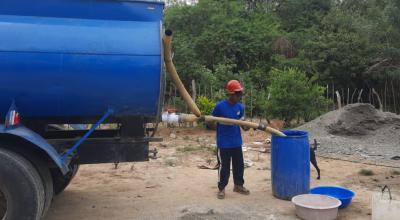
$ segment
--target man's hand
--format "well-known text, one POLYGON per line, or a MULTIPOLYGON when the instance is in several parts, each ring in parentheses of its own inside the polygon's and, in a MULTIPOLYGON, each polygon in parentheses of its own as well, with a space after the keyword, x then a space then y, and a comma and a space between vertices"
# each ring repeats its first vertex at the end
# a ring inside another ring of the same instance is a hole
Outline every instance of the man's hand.
POLYGON ((264 122, 260 122, 258 128, 257 129, 264 131, 265 131, 267 126, 268 126, 268 123, 264 122))
POLYGON ((206 122, 206 125, 213 130, 215 130, 217 126, 217 122, 213 121, 210 121, 206 122))
POLYGON ((250 127, 245 126, 241 126, 241 128, 245 131, 251 130, 250 129, 250 127))

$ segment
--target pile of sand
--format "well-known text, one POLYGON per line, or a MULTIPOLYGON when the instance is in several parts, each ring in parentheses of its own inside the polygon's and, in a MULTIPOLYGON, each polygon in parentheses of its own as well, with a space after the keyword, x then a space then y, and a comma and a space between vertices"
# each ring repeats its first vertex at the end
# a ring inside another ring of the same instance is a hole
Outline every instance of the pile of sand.
MULTIPOLYGON (((348 105, 341 109, 329 112, 297 128, 297 129, 309 131, 310 139, 316 138, 321 144, 319 151, 320 154, 335 157, 340 157, 340 155, 351 155, 361 159, 372 160, 377 163, 383 162, 396 163, 390 159, 394 156, 400 156, 400 116, 392 113, 379 111, 369 104, 363 104, 359 103, 357 104, 348 105)), ((397 165, 400 162, 396 161, 397 165)))
POLYGON ((336 119, 330 122, 326 127, 329 133, 333 134, 350 136, 355 135, 375 135, 376 132, 385 131, 380 128, 390 127, 394 129, 400 126, 400 116, 396 115, 392 113, 379 111, 371 105, 367 104, 355 104, 346 106, 340 110, 334 112, 337 114, 336 119))

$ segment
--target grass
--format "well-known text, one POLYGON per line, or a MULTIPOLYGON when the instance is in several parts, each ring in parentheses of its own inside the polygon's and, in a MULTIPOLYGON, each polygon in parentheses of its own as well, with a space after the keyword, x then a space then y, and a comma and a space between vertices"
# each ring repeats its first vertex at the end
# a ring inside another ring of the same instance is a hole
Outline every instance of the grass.
POLYGON ((166 159, 165 162, 165 164, 172 167, 173 166, 175 166, 175 161, 171 159, 166 159))
POLYGON ((200 150, 200 148, 201 147, 197 146, 187 145, 189 146, 180 147, 176 149, 176 151, 181 152, 187 152, 200 150))
POLYGON ((372 170, 366 169, 361 169, 358 173, 363 176, 370 176, 374 175, 374 172, 372 170))

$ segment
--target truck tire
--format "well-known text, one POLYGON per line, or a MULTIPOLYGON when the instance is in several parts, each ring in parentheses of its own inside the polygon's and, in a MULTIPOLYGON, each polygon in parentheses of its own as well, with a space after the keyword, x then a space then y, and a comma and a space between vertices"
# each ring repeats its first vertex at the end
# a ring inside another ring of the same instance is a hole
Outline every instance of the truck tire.
POLYGON ((57 195, 64 191, 65 189, 70 183, 75 176, 78 171, 79 167, 79 164, 74 164, 71 166, 71 170, 67 175, 63 175, 59 172, 52 172, 53 182, 54 187, 54 191, 55 195, 57 195))
MULTIPOLYGON (((54 194, 54 190, 52 177, 51 175, 49 166, 46 164, 45 159, 38 154, 28 151, 24 151, 23 148, 15 148, 14 147, 13 152, 18 154, 25 158, 34 165, 34 166, 38 172, 44 185, 45 195, 44 210, 43 208, 42 218, 44 218, 48 211, 50 207, 54 194)), ((10 143, 7 147, 12 146, 10 143)))
POLYGON ((45 195, 44 185, 38 172, 28 160, 18 154, 0 147, 0 190, 3 194, 3 198, 1 203, 6 204, 6 209, 0 218, 3 220, 39 220, 41 219, 44 207, 45 195))
POLYGON ((49 167, 46 165, 44 161, 36 156, 32 155, 30 155, 28 159, 33 163, 39 174, 41 178, 44 185, 45 195, 44 208, 42 213, 42 217, 43 219, 46 215, 50 207, 54 194, 54 189, 53 182, 49 167))

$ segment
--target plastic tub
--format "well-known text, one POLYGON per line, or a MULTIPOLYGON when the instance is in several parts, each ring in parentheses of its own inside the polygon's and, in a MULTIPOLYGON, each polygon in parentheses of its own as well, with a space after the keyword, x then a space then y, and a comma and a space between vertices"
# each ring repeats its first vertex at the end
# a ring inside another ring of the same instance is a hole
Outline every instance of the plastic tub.
POLYGON ((348 206, 351 203, 352 199, 355 195, 355 193, 351 190, 343 187, 337 186, 319 186, 312 188, 310 191, 311 194, 315 194, 326 195, 331 196, 338 199, 342 202, 342 205, 338 208, 344 208, 348 206))
POLYGON ((295 205, 296 210, 296 214, 299 218, 307 220, 332 220, 337 218, 338 212, 338 208, 341 204, 340 200, 329 196, 324 195, 308 194, 302 194, 304 195, 299 195, 292 198, 292 201, 295 205))

